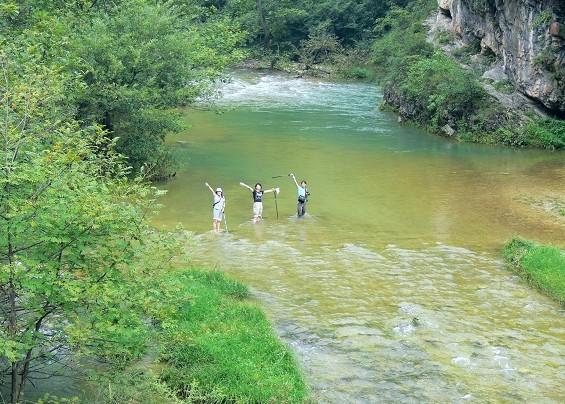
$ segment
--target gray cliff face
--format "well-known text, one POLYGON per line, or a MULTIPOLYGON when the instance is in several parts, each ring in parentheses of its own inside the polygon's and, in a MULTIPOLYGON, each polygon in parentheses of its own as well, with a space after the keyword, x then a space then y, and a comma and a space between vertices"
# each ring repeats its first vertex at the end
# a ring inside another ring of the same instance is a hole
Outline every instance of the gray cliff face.
POLYGON ((466 42, 480 40, 483 53, 493 52, 503 63, 504 71, 519 91, 531 98, 537 100, 553 111, 563 114, 565 110, 565 0, 438 0, 439 12, 450 18, 450 28, 466 42))

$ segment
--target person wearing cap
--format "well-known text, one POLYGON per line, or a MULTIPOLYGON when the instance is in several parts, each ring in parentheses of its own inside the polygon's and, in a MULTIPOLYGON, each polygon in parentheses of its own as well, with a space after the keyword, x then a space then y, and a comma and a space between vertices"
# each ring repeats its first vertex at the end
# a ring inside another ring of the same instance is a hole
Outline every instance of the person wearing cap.
POLYGON ((214 196, 213 206, 213 228, 214 232, 219 233, 224 212, 226 203, 224 194, 223 193, 222 188, 218 187, 215 192, 212 187, 206 182, 205 184, 214 196))

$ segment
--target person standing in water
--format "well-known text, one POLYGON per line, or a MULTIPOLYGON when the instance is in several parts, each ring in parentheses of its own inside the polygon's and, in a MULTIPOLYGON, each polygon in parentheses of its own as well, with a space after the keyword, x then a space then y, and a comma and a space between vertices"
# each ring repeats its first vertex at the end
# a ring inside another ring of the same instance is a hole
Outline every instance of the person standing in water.
POLYGON ((215 192, 212 187, 206 182, 205 184, 214 196, 213 206, 213 228, 214 232, 219 233, 225 209, 226 202, 225 197, 221 188, 217 187, 215 192))
POLYGON ((263 205, 262 200, 265 193, 274 192, 278 190, 275 188, 264 190, 262 189, 262 185, 259 183, 255 184, 255 189, 246 184, 240 181, 240 185, 248 189, 252 192, 253 200, 253 218, 254 224, 262 220, 263 205))
POLYGON ((292 172, 290 175, 295 183, 297 187, 298 196, 297 209, 297 217, 303 217, 306 212, 306 205, 309 194, 307 187, 307 183, 304 179, 299 184, 296 179, 295 175, 292 172))

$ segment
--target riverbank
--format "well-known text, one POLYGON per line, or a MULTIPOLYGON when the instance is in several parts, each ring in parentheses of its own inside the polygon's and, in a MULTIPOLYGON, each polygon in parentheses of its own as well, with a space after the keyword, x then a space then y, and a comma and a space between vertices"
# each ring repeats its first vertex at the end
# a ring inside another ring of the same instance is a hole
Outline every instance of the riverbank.
POLYGON ((164 283, 169 293, 165 298, 167 303, 153 314, 156 332, 154 338, 155 359, 132 366, 131 370, 120 374, 108 381, 105 390, 99 395, 99 402, 107 403, 130 402, 158 402, 165 398, 170 402, 182 403, 195 402, 230 402, 237 403, 260 402, 295 403, 305 401, 308 392, 300 370, 289 348, 278 339, 264 313, 253 301, 246 286, 219 273, 192 269, 167 275, 164 283))
POLYGON ((504 253, 504 257, 511 268, 531 284, 544 292, 565 306, 565 251, 556 247, 542 245, 526 240, 518 238, 514 238, 505 246, 504 253))
POLYGON ((457 38, 447 25, 436 22, 437 0, 420 0, 401 10, 394 10, 385 18, 378 22, 376 30, 383 34, 373 43, 374 61, 378 68, 384 92, 383 107, 398 113, 405 120, 413 122, 431 132, 461 141, 490 144, 501 144, 517 147, 530 147, 554 150, 565 149, 565 121, 552 117, 549 111, 540 107, 519 92, 507 79, 496 56, 482 49, 480 39, 467 42, 457 38))
POLYGON ((262 71, 276 71, 285 73, 297 78, 309 78, 307 77, 340 80, 350 80, 366 82, 375 80, 376 76, 375 69, 371 64, 368 56, 363 56, 359 55, 354 58, 350 58, 345 54, 340 55, 339 60, 332 63, 323 63, 308 65, 295 61, 291 61, 287 55, 275 58, 269 55, 263 57, 257 54, 255 58, 249 59, 235 66, 238 68, 262 71))

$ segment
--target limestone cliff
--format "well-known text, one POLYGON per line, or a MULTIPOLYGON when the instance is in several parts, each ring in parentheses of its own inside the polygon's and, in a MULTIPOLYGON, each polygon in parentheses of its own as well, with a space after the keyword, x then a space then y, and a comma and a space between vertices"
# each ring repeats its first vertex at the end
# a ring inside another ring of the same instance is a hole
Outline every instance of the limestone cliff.
POLYGON ((520 92, 539 102, 562 116, 565 110, 565 0, 438 0, 439 11, 443 19, 447 19, 450 29, 465 42, 480 41, 483 54, 493 52, 500 61, 507 76, 520 92))

